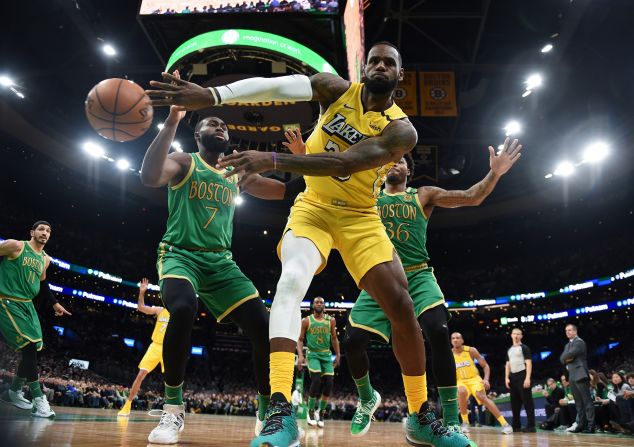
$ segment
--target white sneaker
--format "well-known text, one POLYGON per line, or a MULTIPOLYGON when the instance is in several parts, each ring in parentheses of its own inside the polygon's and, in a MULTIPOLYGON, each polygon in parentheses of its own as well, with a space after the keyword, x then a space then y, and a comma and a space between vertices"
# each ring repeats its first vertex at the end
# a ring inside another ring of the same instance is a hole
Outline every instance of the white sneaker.
POLYGON ((501 429, 502 434, 513 434, 513 429, 511 425, 509 424, 505 424, 507 425, 502 426, 502 431, 501 429))
POLYGON ((319 412, 319 410, 318 409, 315 413, 315 418, 317 422, 317 426, 320 428, 322 428, 324 427, 324 423, 319 412))
POLYGON ((317 419, 318 421, 317 411, 315 410, 308 410, 307 415, 307 424, 310 426, 317 426, 317 419), (311 414, 312 412, 312 416, 311 414))
POLYGON ((24 398, 24 394, 22 390, 16 391, 9 389, 0 395, 0 400, 6 403, 14 406, 20 409, 27 410, 31 410, 33 406, 32 402, 24 398))
POLYGON ((256 412, 256 422, 254 432, 256 437, 260 435, 260 433, 262 430, 264 425, 264 421, 260 420, 256 412))
POLYGON ((37 397, 33 399, 33 407, 30 414, 34 417, 39 417, 46 418, 55 417, 56 415, 54 411, 50 407, 46 397, 42 396, 41 397, 37 397))
POLYGON ((470 429, 469 424, 463 422, 461 426, 462 433, 469 433, 470 429))
POLYGON ((158 444, 176 444, 178 441, 179 434, 184 428, 184 404, 176 405, 164 404, 162 412, 161 410, 153 410, 148 413, 152 416, 157 416, 159 411, 160 411, 160 423, 151 432, 148 437, 148 442, 158 444))
POLYGON ((570 427, 565 430, 567 432, 571 432, 577 429, 578 425, 575 421, 570 427))

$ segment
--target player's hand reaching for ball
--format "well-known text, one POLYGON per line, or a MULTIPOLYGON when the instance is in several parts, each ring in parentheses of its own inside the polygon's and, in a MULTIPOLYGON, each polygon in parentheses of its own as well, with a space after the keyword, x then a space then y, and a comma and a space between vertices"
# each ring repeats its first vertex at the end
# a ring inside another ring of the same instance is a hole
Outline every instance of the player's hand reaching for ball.
POLYGON ((506 138, 504 142, 502 150, 497 154, 492 146, 489 146, 490 158, 490 168, 493 173, 499 176, 503 175, 508 172, 515 162, 520 158, 522 146, 517 139, 516 139, 511 142, 509 138, 506 138))
POLYGON ((140 291, 140 292, 145 294, 146 293, 148 289, 149 281, 147 278, 142 278, 139 285, 140 291))
POLYGON ((288 142, 282 142, 283 146, 290 150, 291 153, 295 154, 304 155, 306 152, 306 147, 301 135, 301 132, 299 128, 295 129, 287 130, 284 135, 288 142))
POLYGON ((194 83, 183 80, 178 77, 163 71, 162 76, 165 82, 154 81, 150 81, 150 85, 157 90, 146 90, 145 92, 151 99, 152 106, 181 106, 183 110, 198 110, 213 106, 215 102, 211 91, 194 83))
POLYGON ((233 170, 226 173, 225 178, 234 175, 238 175, 239 180, 238 187, 242 188, 251 175, 273 170, 275 167, 275 160, 276 154, 272 152, 263 152, 252 150, 241 152, 235 152, 220 159, 215 167, 218 169, 226 168, 232 166, 233 170))
MULTIPOLYGON (((170 108, 169 114, 166 120, 166 123, 176 125, 185 117, 186 113, 186 109, 181 106, 173 105, 170 108)), ((175 70, 173 73, 173 76, 181 80, 179 70, 175 70)))
POLYGON ((53 305, 54 313, 55 311, 55 316, 72 315, 72 314, 65 309, 60 303, 56 303, 53 305))

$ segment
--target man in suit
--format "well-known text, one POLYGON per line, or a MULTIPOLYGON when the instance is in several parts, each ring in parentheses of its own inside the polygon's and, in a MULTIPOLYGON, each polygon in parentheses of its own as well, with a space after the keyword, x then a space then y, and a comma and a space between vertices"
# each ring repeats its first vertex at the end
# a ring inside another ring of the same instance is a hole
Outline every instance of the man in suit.
POLYGON ((577 411, 577 426, 572 432, 579 433, 577 432, 594 433, 594 408, 590 392, 589 381, 589 372, 587 364, 587 350, 585 342, 577 336, 577 327, 573 324, 568 324, 565 329, 566 335, 569 340, 565 347, 563 352, 560 357, 561 363, 565 365, 568 371, 570 384, 577 411))

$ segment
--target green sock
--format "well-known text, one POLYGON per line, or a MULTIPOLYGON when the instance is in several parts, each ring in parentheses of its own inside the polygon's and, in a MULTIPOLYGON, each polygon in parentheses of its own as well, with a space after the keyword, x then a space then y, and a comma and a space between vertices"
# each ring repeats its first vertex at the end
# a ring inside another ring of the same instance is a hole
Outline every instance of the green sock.
POLYGON ((457 394, 457 386, 451 386, 449 387, 438 387, 438 391, 442 407, 444 422, 445 420, 445 425, 459 425, 459 414, 457 394))
POLYGON ((28 383, 28 384, 31 394, 33 398, 42 397, 43 393, 41 389, 39 381, 35 380, 37 381, 31 382, 28 383))
POLYGON ((10 389, 15 392, 22 390, 23 387, 27 379, 20 377, 19 378, 16 374, 13 379, 11 384, 10 389))
POLYGON ((354 379, 358 392, 360 400, 367 401, 371 400, 373 396, 373 389, 370 383, 369 374, 368 372, 366 375, 358 379, 354 379))
POLYGON ((310 410, 314 410, 315 408, 316 398, 314 397, 309 397, 308 404, 308 409, 310 410))
POLYGON ((258 393, 257 397, 258 401, 258 419, 263 420, 265 419, 266 412, 268 408, 270 401, 270 396, 268 396, 262 395, 258 393))
POLYGON ((179 405, 183 404, 183 398, 182 391, 183 383, 179 384, 181 385, 175 386, 170 386, 165 383, 165 404, 174 405, 179 405))
POLYGON ((324 411, 327 405, 327 398, 323 397, 319 400, 319 411, 322 412, 324 411))

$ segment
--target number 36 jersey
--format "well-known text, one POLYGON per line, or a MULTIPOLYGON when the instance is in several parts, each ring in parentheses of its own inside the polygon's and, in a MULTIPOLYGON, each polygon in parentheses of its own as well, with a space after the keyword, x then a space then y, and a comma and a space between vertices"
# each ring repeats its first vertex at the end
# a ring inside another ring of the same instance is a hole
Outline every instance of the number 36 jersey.
MULTIPOLYGON (((361 99, 363 84, 353 82, 348 90, 326 109, 320 117, 314 130, 306 142, 306 154, 313 154, 345 151, 352 145, 371 137, 380 136, 391 121, 406 118, 406 114, 395 104, 382 112, 364 111, 361 99)), ((387 172, 393 163, 384 166, 358 172, 346 177, 323 177, 304 176, 307 187, 301 198, 308 201, 314 201, 326 205, 357 210, 374 210, 377 198, 387 172)))
POLYGON ((378 211, 387 233, 399 256, 404 267, 417 265, 428 261, 429 257, 426 247, 426 235, 428 220, 424 213, 415 188, 408 188, 403 193, 389 194, 382 190, 377 200, 378 211))

